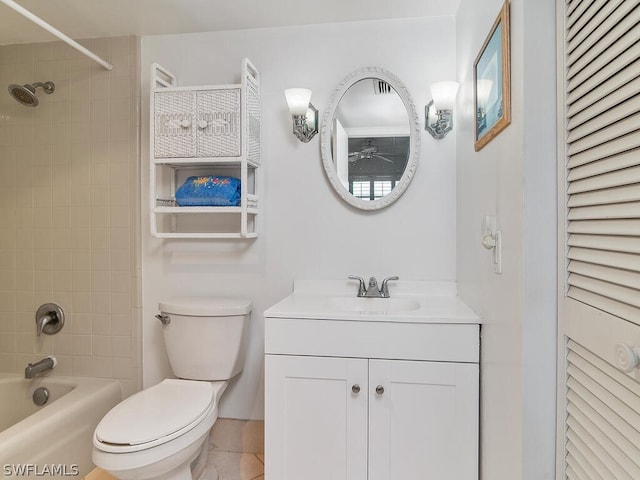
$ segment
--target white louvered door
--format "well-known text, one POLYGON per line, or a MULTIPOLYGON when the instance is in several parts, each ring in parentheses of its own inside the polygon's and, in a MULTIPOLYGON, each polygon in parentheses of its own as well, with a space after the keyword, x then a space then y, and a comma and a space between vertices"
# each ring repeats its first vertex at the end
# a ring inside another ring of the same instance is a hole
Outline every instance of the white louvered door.
POLYGON ((617 370, 585 348, 569 339, 567 348, 566 459, 566 478, 573 479, 603 478, 610 479, 640 479, 639 453, 640 425, 640 413, 632 407, 640 401, 640 384, 617 370))
POLYGON ((558 409, 557 478, 573 480, 640 480, 640 373, 634 366, 640 356, 640 319, 640 0, 558 0, 560 134, 559 167, 559 260, 559 288, 558 409))

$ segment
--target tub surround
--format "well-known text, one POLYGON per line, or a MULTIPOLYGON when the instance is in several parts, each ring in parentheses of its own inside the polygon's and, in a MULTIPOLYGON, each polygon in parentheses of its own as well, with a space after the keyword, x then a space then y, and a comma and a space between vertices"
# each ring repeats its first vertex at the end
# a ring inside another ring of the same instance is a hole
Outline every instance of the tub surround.
POLYGON ((114 64, 113 71, 107 71, 62 42, 8 45, 0 46, 0 70, 6 83, 25 84, 40 79, 53 80, 57 89, 50 95, 39 95, 40 104, 32 109, 19 104, 6 93, 0 96, 0 220, 3 226, 0 249, 0 372, 22 373, 27 364, 53 353, 59 362, 53 375, 108 378, 120 379, 126 395, 140 389, 139 308, 139 175, 139 38, 117 37, 81 41, 114 64), (55 302, 64 309, 67 318, 64 327, 58 334, 35 337, 34 316, 39 304, 55 302))

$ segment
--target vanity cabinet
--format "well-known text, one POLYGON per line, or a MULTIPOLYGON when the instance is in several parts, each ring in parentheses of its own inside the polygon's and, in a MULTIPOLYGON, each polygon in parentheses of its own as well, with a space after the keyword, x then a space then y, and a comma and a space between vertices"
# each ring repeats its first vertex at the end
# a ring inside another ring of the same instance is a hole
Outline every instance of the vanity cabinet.
POLYGON ((257 188, 261 160, 260 135, 260 91, 259 72, 246 58, 242 65, 241 83, 232 85, 178 86, 176 77, 161 65, 153 64, 151 74, 150 123, 150 191, 151 235, 162 238, 257 238, 257 216, 259 212, 259 199, 257 188), (229 176, 241 179, 240 204, 236 206, 178 206, 175 197, 176 190, 189 176, 229 176))
POLYGON ((265 421, 265 478, 286 480, 303 479, 307 480, 334 479, 367 480, 367 417, 368 368, 367 360, 362 359, 267 355, 265 359, 266 388, 265 393, 266 410, 265 421), (354 385, 359 385, 360 392, 356 393, 352 390, 354 385))
POLYGON ((292 294, 265 311, 265 480, 478 480, 479 416, 479 319, 455 294, 455 285, 433 282, 396 282, 390 299, 357 298, 344 292, 358 287, 345 281, 296 281, 292 294))
POLYGON ((288 480, 304 478, 310 480, 338 479, 353 480, 416 480, 426 478, 460 480, 478 479, 478 364, 462 363, 277 355, 266 355, 266 478, 288 480))

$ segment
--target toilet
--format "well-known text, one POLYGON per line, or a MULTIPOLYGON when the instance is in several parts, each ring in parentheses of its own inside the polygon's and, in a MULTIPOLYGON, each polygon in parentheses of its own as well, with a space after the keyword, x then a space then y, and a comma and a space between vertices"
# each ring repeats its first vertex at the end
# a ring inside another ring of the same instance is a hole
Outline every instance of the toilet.
POLYGON ((159 307, 165 344, 172 371, 178 379, 166 379, 156 385, 134 394, 117 405, 104 416, 94 432, 92 458, 96 466, 123 480, 217 480, 217 473, 213 467, 206 465, 209 433, 217 418, 219 401, 227 386, 228 380, 241 372, 244 365, 247 325, 252 305, 249 300, 238 298, 210 298, 182 297, 160 302, 159 307))

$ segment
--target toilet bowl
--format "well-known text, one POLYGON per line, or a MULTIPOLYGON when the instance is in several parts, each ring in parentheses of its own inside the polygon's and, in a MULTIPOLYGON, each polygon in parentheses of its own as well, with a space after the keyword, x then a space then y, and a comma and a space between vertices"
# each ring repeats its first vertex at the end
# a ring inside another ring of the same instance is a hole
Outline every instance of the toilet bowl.
POLYGON ((165 342, 173 372, 183 378, 164 380, 158 384, 133 395, 114 407, 101 421, 94 432, 92 459, 97 466, 123 480, 143 480, 147 479, 170 480, 217 480, 217 471, 206 463, 209 433, 218 416, 218 403, 227 386, 227 380, 238 374, 243 368, 246 326, 251 306, 249 301, 242 299, 199 299, 188 297, 160 303, 165 342))

